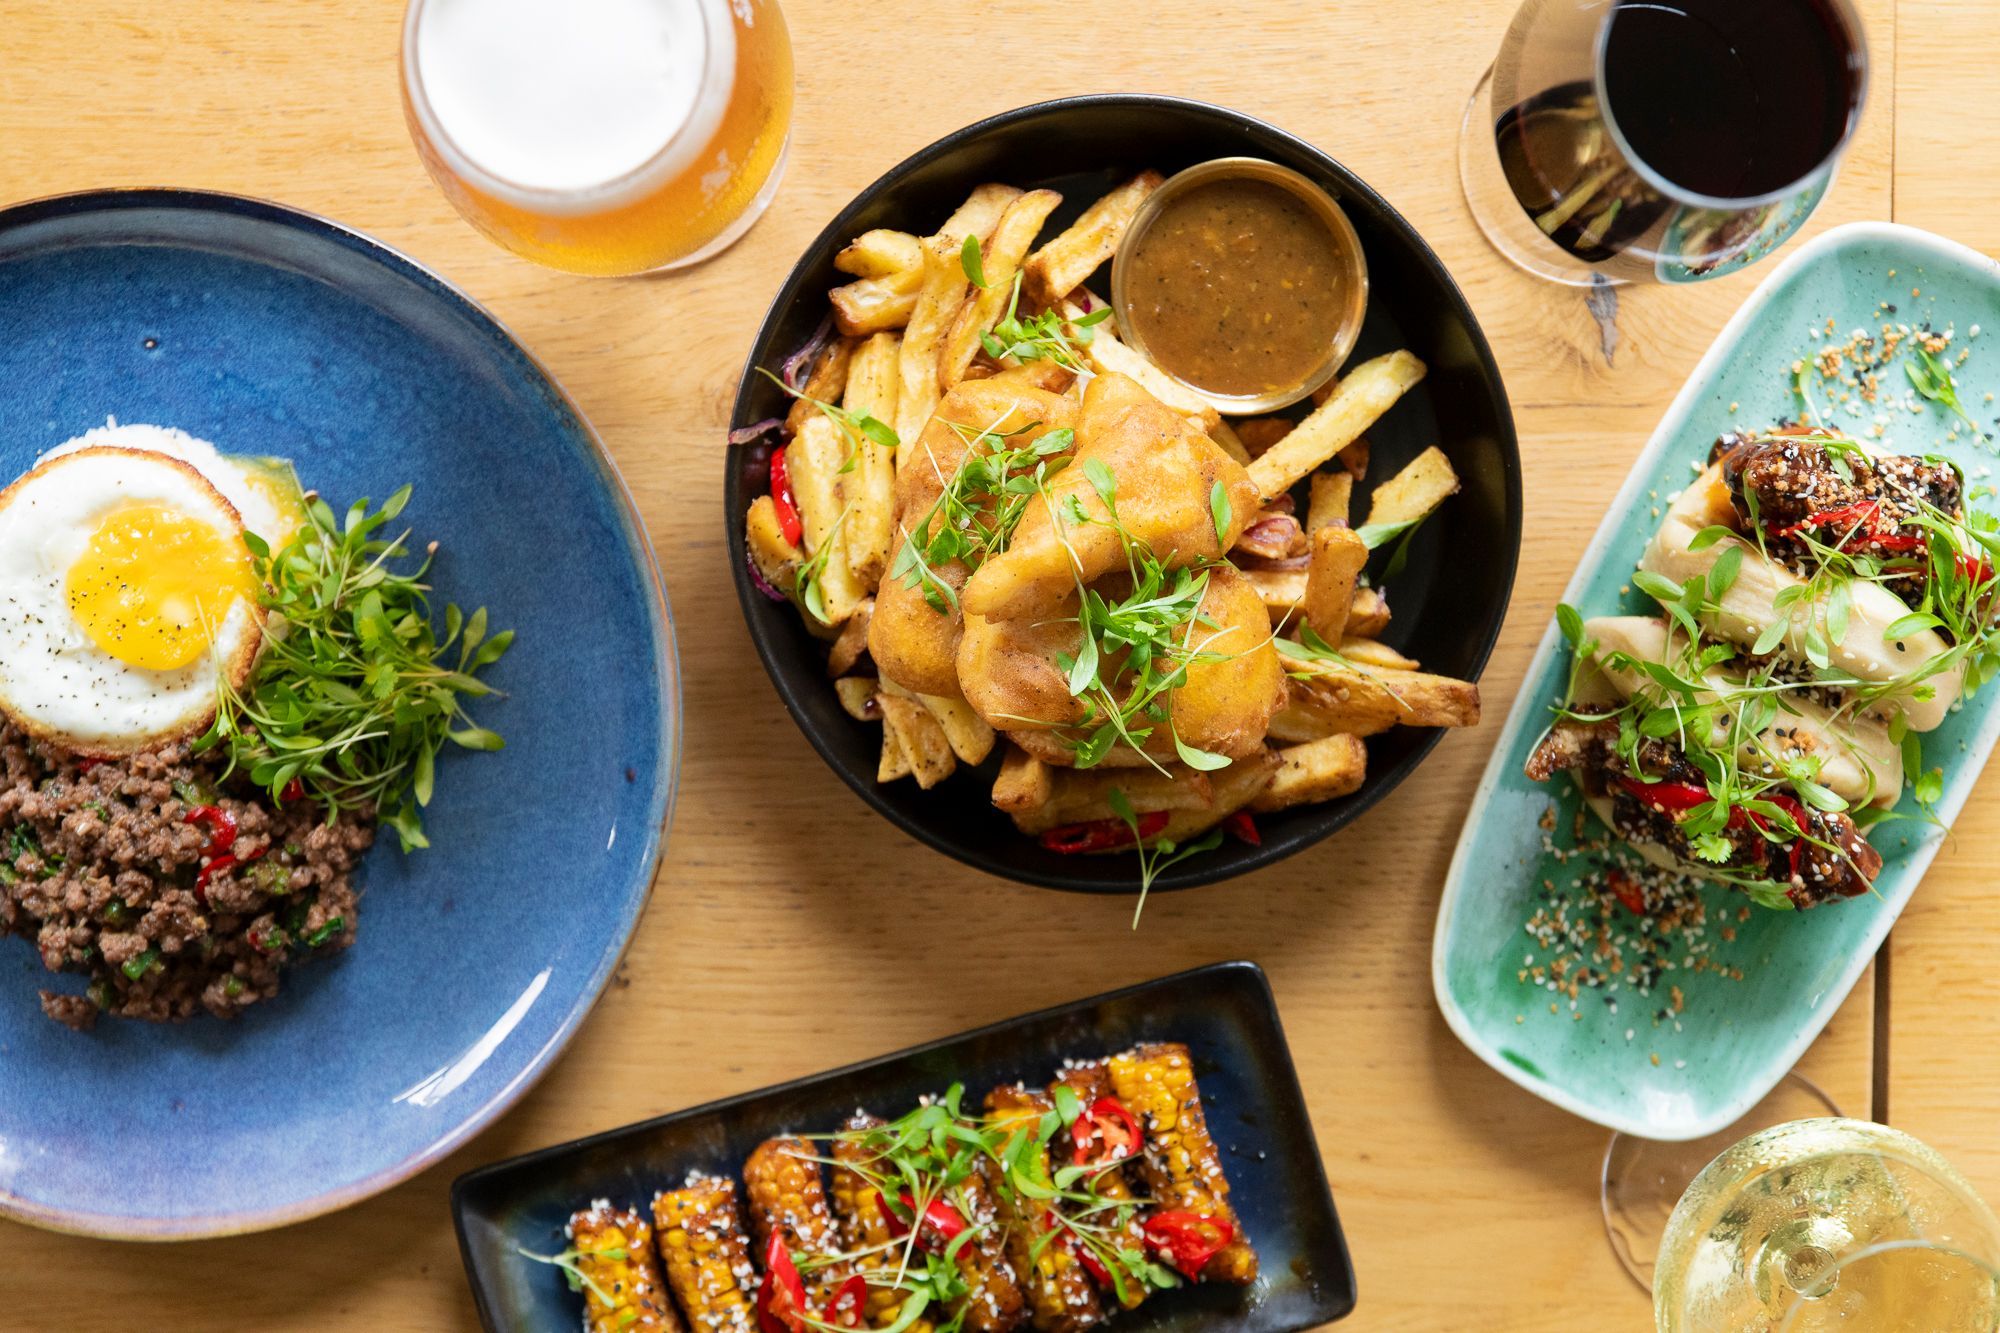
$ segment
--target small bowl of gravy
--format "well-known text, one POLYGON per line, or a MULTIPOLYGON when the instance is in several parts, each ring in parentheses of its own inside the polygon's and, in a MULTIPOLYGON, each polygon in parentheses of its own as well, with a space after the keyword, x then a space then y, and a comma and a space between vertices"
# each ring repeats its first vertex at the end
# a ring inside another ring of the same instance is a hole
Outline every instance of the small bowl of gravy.
POLYGON ((1296 171, 1253 157, 1214 159, 1178 173, 1148 197, 1121 242, 1112 270, 1112 299, 1120 337, 1227 415, 1269 412, 1296 402, 1331 380, 1352 350, 1365 312, 1369 282, 1359 240, 1346 216, 1328 193, 1296 171))

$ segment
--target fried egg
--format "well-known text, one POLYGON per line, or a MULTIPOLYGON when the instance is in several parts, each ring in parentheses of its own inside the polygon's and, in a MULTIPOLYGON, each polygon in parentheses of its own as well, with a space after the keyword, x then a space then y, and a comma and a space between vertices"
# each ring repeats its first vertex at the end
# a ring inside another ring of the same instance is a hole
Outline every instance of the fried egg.
POLYGON ((174 428, 140 423, 120 424, 114 419, 44 453, 38 461, 43 462, 88 448, 114 447, 155 452, 194 467, 237 511, 244 528, 266 541, 274 551, 286 544, 304 520, 299 487, 289 464, 281 460, 228 455, 208 441, 174 428))
POLYGON ((203 730, 213 716, 219 687, 245 684, 261 644, 263 621, 256 578, 238 509, 195 465, 157 452, 92 445, 49 457, 0 494, 0 709, 31 733, 82 755, 104 757, 136 753, 203 730))

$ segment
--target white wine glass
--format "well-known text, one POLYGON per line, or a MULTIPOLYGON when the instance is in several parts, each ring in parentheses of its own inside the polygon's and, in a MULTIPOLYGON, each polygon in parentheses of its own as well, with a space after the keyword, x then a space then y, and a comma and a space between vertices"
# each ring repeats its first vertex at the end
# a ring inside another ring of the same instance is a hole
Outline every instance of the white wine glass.
POLYGON ((2000 1265, 2000 1222, 1959 1173, 1934 1150, 1898 1130, 1867 1122, 1830 1117, 1796 1121, 1762 1131, 1727 1149, 1696 1177, 1668 1220, 1655 1269, 1655 1316, 1658 1333, 1775 1333, 1786 1326, 1810 1333, 1826 1329, 1992 1333, 1995 1301, 1982 1272, 2000 1265))
POLYGON ((1643 1291, 1652 1292, 1654 1266, 1668 1218, 1697 1175, 1723 1151, 1755 1131, 1798 1119, 1842 1115, 1841 1108, 1819 1086, 1794 1071, 1742 1117, 1718 1132, 1697 1140, 1664 1143, 1618 1132, 1608 1142, 1601 1171, 1600 1196, 1607 1238, 1622 1267, 1643 1291))
POLYGON ((1930 1333, 1993 1333, 2000 1328, 2000 1268, 1958 1249, 1919 1240, 1902 1240, 1866 1247, 1827 1266, 1794 1301, 1778 1333, 1901 1333, 1920 1329, 1930 1333))

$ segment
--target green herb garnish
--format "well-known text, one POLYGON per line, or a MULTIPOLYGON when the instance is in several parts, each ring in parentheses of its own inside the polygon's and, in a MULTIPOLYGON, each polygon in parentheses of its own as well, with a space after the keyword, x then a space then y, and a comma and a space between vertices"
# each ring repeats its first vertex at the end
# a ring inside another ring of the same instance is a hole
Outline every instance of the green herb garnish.
POLYGON ((1922 345, 1914 345, 1915 362, 1905 361, 1904 368, 1907 378, 1920 396, 1949 410, 1971 426, 1976 434, 1983 434, 1980 423, 1969 414, 1959 400, 1953 375, 1949 367, 1943 360, 1922 345))
POLYGON ((1182 861, 1220 846, 1224 836, 1221 827, 1215 827, 1193 841, 1181 845, 1169 838, 1155 838, 1149 846, 1143 838, 1137 815, 1122 789, 1112 788, 1107 797, 1107 802, 1118 817, 1132 832, 1140 864, 1141 889, 1132 919, 1132 928, 1136 929, 1151 886, 1159 873, 1182 861))
POLYGON ((941 614, 957 608, 957 593, 935 571, 956 561, 974 570, 989 556, 1005 550, 1032 497, 1069 461, 1067 454, 1074 444, 1074 431, 1067 428, 1045 432, 1020 445, 1010 443, 1036 428, 1033 424, 1005 434, 991 429, 974 436, 954 423, 952 428, 968 441, 968 454, 937 499, 908 533, 888 574, 912 589, 921 588, 926 601, 941 614))
POLYGON ((501 736, 474 724, 464 711, 464 700, 493 693, 478 675, 502 657, 515 638, 511 630, 488 634, 485 608, 467 615, 447 604, 442 639, 432 625, 425 577, 434 546, 408 571, 394 566, 409 555, 408 532, 386 539, 380 529, 401 514, 411 494, 406 485, 371 514, 366 498, 352 505, 340 523, 324 500, 309 498, 305 523, 286 546, 275 552, 253 535, 245 534, 270 617, 258 666, 244 692, 222 682, 214 723, 194 748, 226 750, 229 773, 240 769, 277 801, 295 780, 307 798, 325 803, 330 821, 341 810, 371 802, 407 851, 428 845, 418 812, 432 797, 436 756, 447 742, 468 750, 502 749, 501 736))
POLYGON ((997 362, 1011 358, 1022 362, 1046 359, 1073 371, 1085 370, 1082 349, 1094 341, 1095 327, 1112 315, 1109 305, 1069 321, 1054 308, 1024 319, 1017 313, 1023 274, 1016 270, 1008 305, 1003 317, 980 336, 983 349, 997 362))

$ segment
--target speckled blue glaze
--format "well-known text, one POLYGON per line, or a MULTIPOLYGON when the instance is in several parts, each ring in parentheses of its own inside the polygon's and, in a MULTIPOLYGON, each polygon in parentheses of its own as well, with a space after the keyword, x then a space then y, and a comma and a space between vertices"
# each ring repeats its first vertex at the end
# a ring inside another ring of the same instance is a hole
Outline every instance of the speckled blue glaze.
POLYGON ((488 607, 519 639, 492 677, 505 694, 476 711, 509 742, 500 754, 448 756, 427 821, 434 848, 405 857, 387 837, 360 868, 363 908, 358 942, 347 955, 297 971, 280 997, 231 1023, 206 1020, 171 1028, 111 1022, 82 1037, 41 1017, 36 988, 79 984, 45 974, 29 940, 0 939, 0 1213, 43 1226, 109 1236, 157 1238, 221 1234, 283 1224, 351 1203, 415 1173, 491 1122, 544 1072, 600 993, 643 908, 661 849, 678 760, 679 679, 664 588, 627 494, 591 429, 541 368, 489 316, 443 282, 363 236, 268 203, 182 191, 114 191, 42 201, 0 212, 0 479, 25 471, 37 453, 113 416, 180 427, 235 453, 291 456, 305 482, 339 503, 415 484, 407 517, 420 537, 439 540, 438 599, 488 607))

